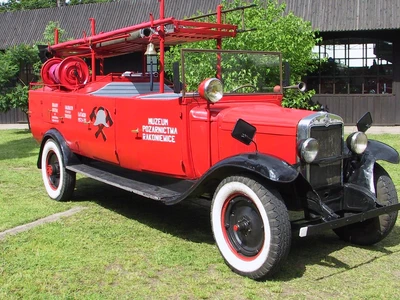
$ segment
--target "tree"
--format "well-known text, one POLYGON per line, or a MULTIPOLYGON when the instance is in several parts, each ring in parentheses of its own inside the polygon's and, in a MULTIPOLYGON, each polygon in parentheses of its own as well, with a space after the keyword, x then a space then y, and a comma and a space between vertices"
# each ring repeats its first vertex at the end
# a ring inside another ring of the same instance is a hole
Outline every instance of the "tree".
POLYGON ((57 0, 9 0, 9 1, 1 3, 0 8, 0 12, 10 11, 25 10, 29 10, 43 8, 56 7, 57 5, 57 0))
POLYGON ((20 73, 20 66, 32 65, 39 60, 36 47, 24 45, 20 45, 7 49, 4 53, 0 54, 0 65, 3 72, 0 73, 0 111, 6 112, 12 108, 19 108, 26 114, 28 110, 28 85, 19 77, 20 73))
POLYGON ((65 5, 70 5, 85 4, 105 2, 109 2, 114 0, 71 0, 67 3, 63 0, 8 0, 10 1, 0 3, 0 12, 10 11, 27 10, 37 9, 44 8, 57 7, 60 1, 65 5))
MULTIPOLYGON (((0 53, 0 68, 2 71, 0 74, 0 111, 5 112, 9 111, 12 108, 20 108, 24 113, 28 114, 28 94, 29 82, 24 82, 20 77, 20 71, 22 66, 32 66, 37 78, 39 75, 40 69, 42 64, 38 55, 38 49, 36 45, 20 45, 7 49, 4 53, 0 53)), ((37 44, 46 44, 54 42, 54 31, 56 27, 59 31, 59 39, 63 41, 64 37, 65 31, 61 29, 59 23, 50 21, 43 34, 44 38, 44 41, 37 44)))
POLYGON ((59 42, 67 41, 66 40, 66 32, 65 30, 61 28, 60 23, 57 21, 50 21, 46 26, 43 35, 44 40, 40 43, 53 45, 55 42, 54 37, 55 31, 57 28, 58 32, 58 38, 59 42))
MULTIPOLYGON (((254 0, 253 2, 256 6, 244 10, 244 25, 245 29, 255 29, 253 30, 240 33, 235 38, 223 40, 223 48, 233 50, 276 51, 282 52, 283 61, 289 62, 291 69, 291 79, 292 83, 299 82, 304 75, 315 68, 314 54, 312 53, 312 49, 317 43, 316 33, 312 28, 311 24, 296 16, 291 13, 285 14, 285 3, 279 4, 277 0, 254 0)), ((303 94, 287 91, 282 106, 300 108, 314 108, 309 101, 314 92, 312 91, 303 94)), ((181 47, 188 48, 215 49, 215 41, 206 41, 193 44, 186 44, 173 47, 167 57, 173 61, 177 60, 179 53, 181 47)), ((239 10, 225 14, 224 22, 241 26, 242 22, 242 12, 239 10)), ((241 0, 235 0, 231 2, 224 0, 222 2, 224 10, 242 6, 247 6, 248 2, 241 0)), ((169 66, 166 66, 167 71, 170 71, 169 66)))
POLYGON ((111 2, 115 0, 70 0, 68 4, 69 5, 85 4, 96 3, 111 2))

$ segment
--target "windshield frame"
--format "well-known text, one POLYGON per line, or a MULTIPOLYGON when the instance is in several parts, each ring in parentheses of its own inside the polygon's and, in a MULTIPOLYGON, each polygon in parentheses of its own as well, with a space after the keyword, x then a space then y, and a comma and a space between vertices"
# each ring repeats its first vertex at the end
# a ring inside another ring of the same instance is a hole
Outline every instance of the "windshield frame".
MULTIPOLYGON (((193 91, 186 91, 186 87, 185 64, 185 53, 193 52, 214 53, 218 56, 218 54, 245 54, 264 55, 268 55, 275 56, 279 58, 279 86, 281 87, 278 92, 262 92, 262 91, 251 93, 252 94, 261 95, 259 94, 278 95, 282 95, 283 93, 282 83, 283 83, 282 52, 266 51, 261 51, 239 50, 229 50, 207 49, 203 49, 181 48, 181 71, 182 93, 183 98, 187 94, 193 95, 193 91)), ((226 92, 225 90, 224 94, 237 95, 244 94, 237 92, 226 92)), ((218 77, 217 70, 217 65, 216 67, 216 74, 215 78, 222 79, 218 77)), ((206 77, 201 80, 207 79, 206 77)), ((199 85, 202 82, 198 82, 199 85)), ((251 94, 249 93, 243 93, 246 94, 251 94)))

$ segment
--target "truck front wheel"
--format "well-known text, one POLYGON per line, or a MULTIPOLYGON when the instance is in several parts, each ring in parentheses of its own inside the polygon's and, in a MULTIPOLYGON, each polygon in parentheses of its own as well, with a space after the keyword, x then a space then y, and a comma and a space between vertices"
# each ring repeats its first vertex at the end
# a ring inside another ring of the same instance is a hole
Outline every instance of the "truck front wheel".
MULTIPOLYGON (((353 224, 335 229, 334 232, 342 239, 349 242, 360 245, 372 245, 384 239, 392 230, 396 222, 398 212, 397 211, 382 215, 362 222, 353 224)), ((379 165, 375 163, 374 170, 374 179, 377 201, 381 205, 385 206, 390 205, 397 204, 398 200, 397 193, 393 181, 385 170, 379 165)))
POLYGON ((211 211, 211 220, 214 237, 219 250, 228 266, 236 273, 254 279, 259 279, 273 275, 279 268, 289 252, 291 240, 291 229, 287 210, 277 190, 268 189, 257 181, 251 178, 243 176, 233 176, 225 179, 220 183, 213 197, 211 211))
POLYGON ((48 139, 43 148, 41 156, 41 168, 42 176, 45 188, 50 198, 58 201, 62 201, 69 200, 74 190, 76 177, 76 173, 70 171, 65 168, 63 160, 62 153, 59 146, 53 139, 48 139))

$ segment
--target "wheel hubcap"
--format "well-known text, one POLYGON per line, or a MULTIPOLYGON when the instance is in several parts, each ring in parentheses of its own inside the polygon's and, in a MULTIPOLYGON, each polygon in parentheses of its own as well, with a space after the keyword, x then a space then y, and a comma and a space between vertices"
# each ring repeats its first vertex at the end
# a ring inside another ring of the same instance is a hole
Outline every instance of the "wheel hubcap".
POLYGON ((54 188, 57 189, 59 185, 60 179, 60 170, 59 163, 57 157, 54 153, 49 153, 47 160, 46 171, 50 185, 54 188))
POLYGON ((223 216, 222 214, 225 229, 224 234, 234 251, 246 257, 254 257, 261 251, 264 241, 264 226, 261 217, 255 204, 248 198, 241 195, 233 197, 225 203, 223 210, 223 216))

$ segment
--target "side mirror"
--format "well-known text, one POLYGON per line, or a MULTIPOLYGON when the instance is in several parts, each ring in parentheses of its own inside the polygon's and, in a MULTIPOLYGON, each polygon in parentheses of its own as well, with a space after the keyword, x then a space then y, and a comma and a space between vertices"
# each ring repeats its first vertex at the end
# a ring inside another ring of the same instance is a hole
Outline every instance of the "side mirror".
POLYGON ((366 132, 371 126, 373 122, 372 119, 371 113, 369 112, 367 112, 358 120, 357 125, 357 130, 362 132, 366 132))
POLYGON ((238 119, 238 120, 231 134, 233 138, 234 138, 247 145, 254 141, 253 140, 254 136, 256 132, 256 127, 247 122, 242 119, 238 119))

